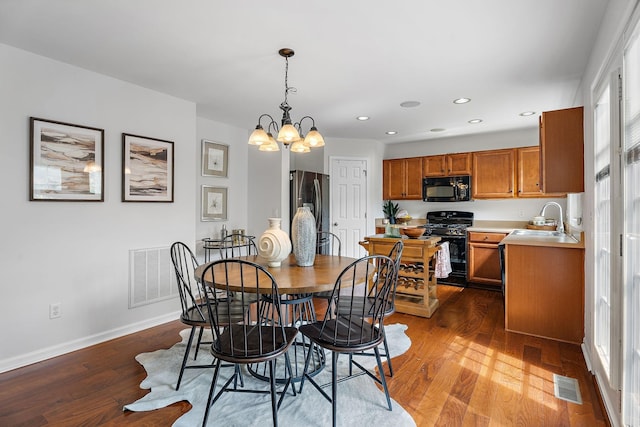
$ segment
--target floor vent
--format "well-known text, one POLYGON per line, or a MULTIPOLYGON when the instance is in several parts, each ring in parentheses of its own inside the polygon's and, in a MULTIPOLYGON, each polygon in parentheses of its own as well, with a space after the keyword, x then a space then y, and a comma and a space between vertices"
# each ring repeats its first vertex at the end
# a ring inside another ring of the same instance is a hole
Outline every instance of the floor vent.
POLYGON ((133 308, 177 297, 178 293, 175 275, 170 257, 170 247, 162 247, 160 248, 154 248, 131 250, 129 252, 129 266, 130 270, 129 279, 130 296, 129 299, 129 308, 133 308))
POLYGON ((581 396, 578 382, 576 379, 555 374, 553 374, 554 386, 554 392, 556 397, 563 400, 578 404, 582 404, 582 400, 581 396))

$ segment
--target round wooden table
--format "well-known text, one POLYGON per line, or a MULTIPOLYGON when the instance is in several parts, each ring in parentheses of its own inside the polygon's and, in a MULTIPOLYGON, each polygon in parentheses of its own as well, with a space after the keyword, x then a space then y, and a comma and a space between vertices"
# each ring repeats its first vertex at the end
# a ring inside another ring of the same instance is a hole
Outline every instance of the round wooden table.
MULTIPOLYGON (((277 284, 280 293, 284 295, 313 293, 332 290, 339 274, 357 259, 348 257, 316 254, 314 266, 306 267, 301 267, 296 264, 294 255, 290 254, 282 263, 281 267, 267 267, 267 259, 254 255, 239 258, 257 263, 265 267, 274 278, 277 284)), ((196 268, 195 277, 200 279, 204 270, 208 266, 208 262, 196 268)), ((231 269, 229 275, 230 283, 236 278, 231 269)), ((210 275, 204 278, 205 283, 211 285, 210 275)), ((270 292, 270 283, 265 283, 265 291, 270 292)), ((231 283, 230 289, 234 291, 241 291, 240 287, 234 288, 231 283)), ((358 284, 364 282, 364 276, 357 280, 358 284)))
MULTIPOLYGON (((266 259, 256 255, 239 257, 239 259, 251 261, 261 265, 266 268, 276 281, 281 298, 281 304, 289 309, 283 309, 282 319, 286 324, 297 327, 301 324, 315 322, 316 318, 312 297, 313 293, 333 290, 337 278, 342 271, 357 259, 348 257, 316 254, 314 265, 307 267, 301 267, 297 265, 294 255, 290 254, 282 263, 280 267, 269 267, 266 259)), ((307 373, 312 376, 320 372, 325 364, 324 353, 321 348, 313 345, 300 334, 289 351, 292 365, 293 373, 292 382, 299 382, 303 375, 305 358, 309 350, 313 352, 307 373)), ((237 264, 231 264, 226 272, 229 280, 228 289, 234 292, 239 292, 243 289, 238 285, 234 287, 234 281, 239 281, 239 268, 237 264)), ((202 274, 211 263, 206 263, 196 268, 195 276, 200 282, 203 278, 206 285, 216 287, 212 282, 210 269, 202 279, 202 274)), ((269 379, 266 373, 266 364, 248 365, 250 373, 256 377, 265 380, 269 379)), ((266 294, 271 294, 271 282, 266 280, 258 286, 266 294)), ((277 369, 276 381, 282 383, 286 381, 286 376, 283 369, 277 369)), ((355 284, 365 283, 365 275, 356 275, 355 284)), ((221 269, 219 277, 225 277, 221 269)), ((350 276, 349 284, 353 283, 350 276)))

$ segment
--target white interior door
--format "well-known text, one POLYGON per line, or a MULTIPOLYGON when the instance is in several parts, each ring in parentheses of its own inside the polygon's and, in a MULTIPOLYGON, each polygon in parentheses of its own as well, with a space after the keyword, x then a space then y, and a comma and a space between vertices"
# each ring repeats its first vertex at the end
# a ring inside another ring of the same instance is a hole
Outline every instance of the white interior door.
POLYGON ((356 158, 331 158, 330 172, 331 192, 331 232, 338 235, 342 244, 342 255, 357 258, 366 255, 366 251, 357 243, 365 237, 367 217, 366 213, 367 205, 367 160, 356 158))

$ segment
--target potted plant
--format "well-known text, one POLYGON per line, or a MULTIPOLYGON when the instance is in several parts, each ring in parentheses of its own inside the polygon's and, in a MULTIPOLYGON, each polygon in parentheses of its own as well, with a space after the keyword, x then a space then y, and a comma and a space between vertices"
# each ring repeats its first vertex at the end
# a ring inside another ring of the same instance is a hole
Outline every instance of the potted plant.
POLYGON ((389 219, 390 224, 395 224, 396 222, 396 215, 399 209, 398 203, 394 203, 390 200, 388 200, 383 202, 383 212, 385 216, 385 217, 389 219))

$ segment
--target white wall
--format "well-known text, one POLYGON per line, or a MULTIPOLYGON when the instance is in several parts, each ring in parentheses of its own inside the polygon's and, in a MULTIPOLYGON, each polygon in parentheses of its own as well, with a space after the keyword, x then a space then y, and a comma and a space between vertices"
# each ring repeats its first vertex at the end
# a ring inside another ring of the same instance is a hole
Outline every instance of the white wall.
POLYGON ((258 237, 268 228, 268 218, 272 217, 281 218, 282 229, 288 232, 289 224, 289 200, 288 196, 289 190, 289 150, 283 150, 272 152, 259 151, 257 147, 248 147, 248 185, 247 194, 249 199, 247 232, 258 237))
POLYGON ((249 224, 248 219, 248 151, 249 147, 247 143, 249 133, 247 129, 238 128, 203 118, 197 117, 197 136, 194 163, 196 179, 196 206, 195 215, 197 246, 197 254, 199 258, 203 256, 201 239, 205 237, 219 237, 221 226, 224 224, 229 232, 234 229, 241 228, 247 230, 249 224), (201 185, 220 187, 226 187, 228 192, 227 221, 201 221, 202 206, 201 202, 201 185), (222 177, 202 176, 202 139, 208 140, 228 145, 228 177, 222 177))
POLYGON ((194 166, 197 157, 195 104, 0 44, 0 128, 1 132, 0 179, 2 183, 2 243, 0 247, 0 265, 2 273, 0 290, 0 371, 22 365, 178 317, 179 301, 170 300, 133 309, 128 309, 129 249, 165 247, 178 239, 193 245, 195 238, 196 184, 194 166), (105 202, 29 202, 29 120, 30 116, 105 129, 105 202), (121 203, 121 180, 122 132, 174 141, 175 159, 175 203, 121 203), (62 318, 49 320, 49 303, 61 303, 62 318))
MULTIPOLYGON (((424 156, 450 153, 479 151, 539 145, 538 127, 522 129, 435 139, 417 142, 386 145, 384 159, 424 156)), ((406 209, 413 218, 425 218, 427 211, 444 210, 457 210, 474 212, 474 219, 479 220, 515 220, 522 221, 529 220, 534 216, 538 215, 543 205, 549 201, 557 201, 566 212, 566 198, 537 198, 533 199, 512 199, 478 200, 468 202, 448 203, 426 203, 422 201, 398 201, 400 209, 406 209)), ((548 216, 557 217, 557 212, 548 210, 548 216)))

